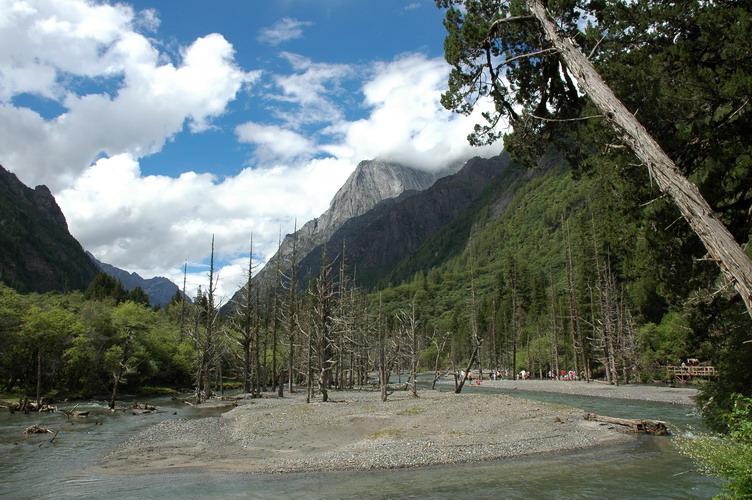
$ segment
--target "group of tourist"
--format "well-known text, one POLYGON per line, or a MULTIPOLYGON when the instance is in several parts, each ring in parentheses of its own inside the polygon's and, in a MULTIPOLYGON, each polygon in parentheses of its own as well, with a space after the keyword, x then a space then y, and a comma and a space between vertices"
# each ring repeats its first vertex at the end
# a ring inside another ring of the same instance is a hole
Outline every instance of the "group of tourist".
POLYGON ((565 371, 567 370, 562 369, 558 375, 557 375, 555 371, 549 370, 548 373, 548 378, 554 380, 578 380, 578 374, 573 370, 565 371))
MULTIPOLYGON (((579 379, 578 374, 573 370, 566 370, 562 369, 558 374, 553 370, 547 371, 547 378, 551 380, 557 380, 574 381, 579 379)), ((465 379, 467 383, 476 380, 477 385, 480 385, 481 380, 483 379, 482 374, 485 372, 479 372, 479 377, 475 379, 472 371, 467 372, 467 377, 465 378, 466 374, 465 370, 460 370, 454 373, 459 380, 465 379)), ((487 372, 489 380, 501 380, 509 378, 509 373, 505 370, 503 373, 500 369, 495 371, 491 370, 487 372)), ((532 373, 523 368, 516 376, 516 380, 525 380, 529 379, 532 373)), ((441 373, 437 371, 435 374, 435 382, 441 379, 441 373)))

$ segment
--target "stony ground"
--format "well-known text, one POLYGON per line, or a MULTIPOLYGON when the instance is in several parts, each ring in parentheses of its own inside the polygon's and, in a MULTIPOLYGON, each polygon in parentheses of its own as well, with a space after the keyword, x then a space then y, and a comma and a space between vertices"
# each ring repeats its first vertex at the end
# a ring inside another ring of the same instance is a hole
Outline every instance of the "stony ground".
MULTIPOLYGON (((686 387, 653 386, 638 384, 631 384, 615 386, 598 381, 588 383, 581 381, 535 380, 501 380, 497 381, 485 380, 481 383, 481 387, 490 387, 507 390, 521 390, 541 392, 553 392, 577 395, 660 402, 685 405, 694 405, 694 399, 699 391, 692 387, 686 387)), ((453 384, 453 381, 445 380, 444 384, 453 384)))
POLYGON ((364 391, 332 392, 334 401, 306 403, 302 394, 242 400, 238 407, 218 417, 193 420, 175 419, 164 421, 134 436, 103 459, 99 471, 110 473, 149 473, 186 470, 233 472, 283 472, 320 470, 379 469, 486 460, 628 442, 634 438, 615 430, 583 419, 583 412, 574 408, 532 401, 499 394, 455 394, 446 392, 422 391, 417 399, 405 392, 394 393, 386 403, 380 401, 378 392, 364 391))

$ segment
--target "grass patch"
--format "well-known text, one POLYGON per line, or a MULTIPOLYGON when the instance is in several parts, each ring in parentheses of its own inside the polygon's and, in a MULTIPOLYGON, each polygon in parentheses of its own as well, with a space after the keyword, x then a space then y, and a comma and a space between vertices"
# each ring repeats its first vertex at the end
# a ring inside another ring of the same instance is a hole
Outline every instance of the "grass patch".
POLYGON ((388 438, 398 438, 403 435, 403 431, 398 429, 393 429, 387 428, 370 433, 369 436, 371 439, 388 438))
POLYGON ((397 413, 397 415, 408 416, 418 415, 424 413, 425 409, 421 407, 415 407, 407 409, 401 411, 397 413))
POLYGON ((181 393, 173 388, 164 387, 152 386, 144 386, 139 389, 139 394, 144 395, 176 395, 181 393))

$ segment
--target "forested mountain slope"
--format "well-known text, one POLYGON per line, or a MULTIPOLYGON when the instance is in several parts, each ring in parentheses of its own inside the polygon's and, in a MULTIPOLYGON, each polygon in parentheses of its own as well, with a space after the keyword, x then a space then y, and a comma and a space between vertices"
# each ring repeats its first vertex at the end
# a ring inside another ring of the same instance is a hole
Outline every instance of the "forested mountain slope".
POLYGON ((134 272, 129 272, 106 263, 101 262, 94 257, 91 253, 87 252, 87 254, 101 271, 117 279, 127 291, 132 291, 138 286, 149 296, 149 306, 166 306, 181 291, 176 284, 164 277, 159 276, 146 279, 134 272))
MULTIPOLYGON (((451 222, 464 215, 472 204, 492 185, 502 177, 509 182, 515 173, 507 175, 511 169, 508 154, 503 154, 489 159, 473 158, 457 173, 438 180, 429 188, 419 193, 396 200, 388 206, 380 206, 356 220, 352 220, 335 233, 326 243, 319 246, 301 260, 299 272, 303 283, 317 275, 325 245, 330 259, 336 264, 344 251, 346 266, 357 284, 370 288, 391 274, 398 263, 414 254, 424 243, 451 222)), ((462 247, 467 239, 467 232, 459 231, 453 243, 462 247)))
POLYGON ((0 280, 22 293, 56 291, 83 290, 99 271, 89 259, 78 241, 70 235, 65 218, 50 191, 45 185, 31 189, 19 181, 17 177, 0 166, 0 280))

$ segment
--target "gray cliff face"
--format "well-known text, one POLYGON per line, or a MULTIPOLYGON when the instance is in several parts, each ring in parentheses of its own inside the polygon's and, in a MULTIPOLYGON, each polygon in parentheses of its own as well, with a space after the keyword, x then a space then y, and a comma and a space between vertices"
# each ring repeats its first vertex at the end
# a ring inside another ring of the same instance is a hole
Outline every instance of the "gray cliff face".
MULTIPOLYGON (((438 179, 456 170, 459 165, 454 165, 447 170, 436 173, 430 173, 409 168, 399 164, 375 160, 361 161, 355 170, 333 198, 328 209, 321 216, 306 223, 296 232, 297 240, 293 234, 286 235, 277 252, 258 273, 255 279, 262 288, 274 284, 277 261, 284 272, 289 271, 293 258, 293 244, 295 241, 295 260, 299 261, 319 245, 327 241, 346 221, 364 214, 384 200, 395 198, 407 191, 419 192, 428 188, 438 179)), ((237 292, 229 303, 237 301, 240 297, 237 292)))
POLYGON ((329 208, 318 220, 317 224, 318 232, 331 235, 345 222, 350 219, 364 214, 383 200, 397 197, 402 193, 409 190, 423 191, 432 185, 438 177, 433 174, 408 168, 398 164, 373 160, 361 162, 333 198, 329 208))

